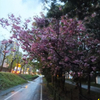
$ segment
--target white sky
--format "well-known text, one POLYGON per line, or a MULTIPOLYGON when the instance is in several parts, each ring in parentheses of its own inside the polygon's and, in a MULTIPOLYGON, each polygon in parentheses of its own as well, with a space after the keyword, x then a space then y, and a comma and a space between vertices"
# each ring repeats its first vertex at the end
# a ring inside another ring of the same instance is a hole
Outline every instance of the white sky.
MULTIPOLYGON (((41 1, 43 0, 0 0, 0 18, 7 18, 8 14, 13 14, 17 16, 19 16, 19 14, 22 18, 26 19, 25 18, 33 17, 35 15, 39 15, 41 11, 42 12, 43 12, 42 8, 43 8, 42 2, 41 1)), ((10 32, 2 28, 1 27, 0 25, 0 41, 5 38, 6 39, 10 37, 10 32)))

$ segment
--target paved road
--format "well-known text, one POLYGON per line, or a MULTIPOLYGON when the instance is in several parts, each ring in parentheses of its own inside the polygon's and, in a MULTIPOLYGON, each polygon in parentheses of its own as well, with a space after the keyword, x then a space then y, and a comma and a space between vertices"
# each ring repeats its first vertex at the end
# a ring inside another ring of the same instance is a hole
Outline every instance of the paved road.
MULTIPOLYGON (((90 88, 91 92, 92 91, 100 93, 100 88, 92 86, 90 88)), ((75 82, 67 81, 67 80, 64 82, 74 85, 76 85, 75 82)), ((83 85, 82 83, 82 88, 87 89, 87 85, 83 85)))
POLYGON ((42 84, 41 86, 42 81, 42 77, 38 77, 38 78, 32 81, 30 81, 26 84, 17 86, 13 88, 7 89, 9 90, 1 91, 0 94, 0 100, 42 100, 42 84))

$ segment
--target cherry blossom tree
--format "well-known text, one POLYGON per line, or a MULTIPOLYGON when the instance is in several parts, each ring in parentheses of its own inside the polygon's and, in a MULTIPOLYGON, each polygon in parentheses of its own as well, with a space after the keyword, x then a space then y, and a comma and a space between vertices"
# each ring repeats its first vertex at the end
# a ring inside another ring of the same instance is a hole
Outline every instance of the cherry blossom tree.
POLYGON ((99 64, 99 59, 100 49, 99 51, 100 45, 99 47, 100 41, 98 40, 93 38, 92 34, 88 34, 85 27, 83 23, 83 21, 75 19, 69 18, 66 16, 62 16, 60 20, 58 22, 55 18, 52 18, 48 19, 44 17, 40 18, 36 17, 34 18, 36 27, 35 25, 34 27, 33 21, 29 19, 25 20, 25 22, 22 22, 20 17, 16 18, 14 15, 10 15, 12 16, 9 16, 9 22, 6 20, 5 19, 1 19, 2 23, 1 25, 5 28, 7 28, 7 25, 11 26, 11 30, 13 33, 12 37, 10 38, 16 38, 24 51, 27 51, 28 55, 32 61, 33 58, 41 63, 41 69, 46 72, 46 76, 47 75, 47 71, 51 76, 53 75, 54 80, 52 80, 56 83, 60 83, 56 85, 61 86, 64 85, 64 81, 63 79, 66 69, 67 71, 71 70, 74 72, 70 73, 75 77, 79 78, 80 84, 83 77, 88 77, 89 83, 90 81, 90 75, 93 75, 93 73, 97 68, 99 64))

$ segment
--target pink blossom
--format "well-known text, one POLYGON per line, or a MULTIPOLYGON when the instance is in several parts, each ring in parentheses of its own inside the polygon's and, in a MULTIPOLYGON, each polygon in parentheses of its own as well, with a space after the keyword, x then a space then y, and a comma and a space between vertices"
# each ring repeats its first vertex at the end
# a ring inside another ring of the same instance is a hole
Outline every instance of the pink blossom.
POLYGON ((83 73, 81 72, 76 73, 78 74, 78 77, 82 76, 83 73))
POLYGON ((26 23, 29 23, 31 21, 28 19, 27 18, 26 23))
POLYGON ((41 67, 44 69, 46 67, 41 67))
POLYGON ((20 44, 16 43, 17 46, 20 46, 18 45, 20 44))
POLYGON ((13 34, 11 38, 17 38, 17 35, 15 34, 13 34))
POLYGON ((30 58, 30 60, 33 60, 33 58, 30 58))
POLYGON ((71 30, 68 32, 71 34, 74 32, 71 30))
POLYGON ((79 63, 79 60, 75 60, 72 62, 76 63, 79 63))
POLYGON ((74 20, 71 18, 68 20, 72 22, 74 20))
MULTIPOLYGON (((87 71, 88 68, 86 67, 90 66, 88 63, 94 64, 93 62, 96 62, 97 59, 99 63, 99 59, 96 58, 100 52, 100 47, 96 44, 100 44, 98 40, 93 40, 93 36, 91 39, 91 37, 88 33, 88 36, 86 35, 85 30, 84 24, 82 24, 83 22, 78 20, 72 19, 70 19, 66 16, 62 16, 58 26, 55 19, 49 19, 51 23, 50 22, 50 26, 44 27, 42 26, 45 26, 45 18, 40 18, 36 17, 35 20, 37 26, 34 28, 33 24, 30 28, 25 29, 25 25, 29 26, 28 25, 28 22, 30 22, 30 18, 29 20, 25 20, 25 23, 21 23, 20 25, 16 24, 21 19, 18 19, 13 16, 11 17, 10 15, 10 21, 11 19, 14 23, 12 31, 17 34, 13 34, 12 38, 14 38, 18 40, 18 41, 21 45, 23 50, 27 52, 30 56, 30 58, 36 59, 41 61, 45 67, 46 68, 52 67, 51 68, 54 75, 59 69, 60 66, 59 65, 60 64, 64 65, 62 66, 64 70, 68 68, 70 71, 72 67, 72 63, 74 64, 78 64, 79 66, 79 70, 82 69, 86 71, 87 71), (94 55, 92 48, 91 50, 92 46, 94 50, 96 46, 95 55, 96 56, 92 56, 94 55), (59 36, 57 33, 59 27, 59 36), (89 47, 89 51, 88 53, 88 49, 89 47), (85 45, 85 46, 83 45, 84 43, 85 45), (23 27, 20 27, 21 26, 23 27), (41 26, 43 27, 40 27, 41 26), (84 48, 86 49, 83 49, 84 48), (58 65, 58 68, 57 66, 58 65)), ((77 72, 79 73, 73 71, 71 73, 74 77, 75 73, 80 77, 84 74, 81 72, 77 72)), ((3 20, 1 24, 5 23, 3 24, 10 23, 5 20, 3 20)), ((26 56, 22 59, 26 61, 27 57, 26 56)), ((93 67, 92 69, 95 70, 97 69, 93 67)), ((4 41, 3 43, 5 44, 6 42, 4 41)))
POLYGON ((14 52, 17 50, 13 49, 11 50, 14 52))
POLYGON ((24 57, 21 59, 26 60, 26 58, 24 57))
POLYGON ((60 5, 59 10, 62 10, 61 6, 60 5))
POLYGON ((12 13, 11 15, 12 19, 14 16, 12 13))
POLYGON ((69 53, 72 53, 72 51, 69 51, 69 53))
POLYGON ((75 74, 75 72, 70 72, 69 74, 72 76, 76 75, 75 74))
POLYGON ((10 52, 7 50, 2 51, 5 53, 6 53, 10 52))
POLYGON ((7 19, 5 22, 8 27, 10 25, 7 19))
POLYGON ((28 64, 28 61, 25 61, 26 64, 28 64))
POLYGON ((53 58, 50 56, 46 59, 51 60, 53 58))
POLYGON ((93 71, 97 70, 96 69, 96 67, 92 67, 93 71))
POLYGON ((96 58, 90 60, 93 62, 97 61, 96 60, 96 58))
POLYGON ((93 17, 97 16, 96 15, 95 11, 91 16, 93 17))
POLYGON ((89 65, 90 64, 84 63, 84 67, 88 67, 89 65))
POLYGON ((12 43, 14 41, 10 40, 9 39, 9 43, 12 43))
POLYGON ((23 56, 27 57, 29 55, 24 54, 23 56))
POLYGON ((17 30, 21 29, 21 27, 14 24, 13 23, 13 28, 17 30))
POLYGON ((83 42, 78 42, 79 45, 83 44, 81 43, 83 42))
POLYGON ((7 44, 9 42, 7 40, 3 40, 2 43, 3 44, 7 44))
POLYGON ((64 62, 66 62, 70 59, 66 56, 64 60, 66 61, 64 62))

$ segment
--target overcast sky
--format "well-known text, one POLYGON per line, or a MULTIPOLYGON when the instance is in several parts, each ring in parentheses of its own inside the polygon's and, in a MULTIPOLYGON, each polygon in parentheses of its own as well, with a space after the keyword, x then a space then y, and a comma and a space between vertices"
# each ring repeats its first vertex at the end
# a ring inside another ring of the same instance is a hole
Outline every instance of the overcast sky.
MULTIPOLYGON (((41 11, 42 12, 43 12, 42 8, 43 10, 43 5, 41 1, 42 0, 0 0, 0 18, 3 18, 1 17, 7 18, 8 14, 13 14, 17 16, 19 16, 19 14, 22 18, 26 18, 33 17, 35 15, 39 15, 41 11)), ((1 25, 0 28, 0 41, 5 38, 9 38, 10 36, 10 35, 9 31, 5 31, 7 30, 1 28, 1 25)))

